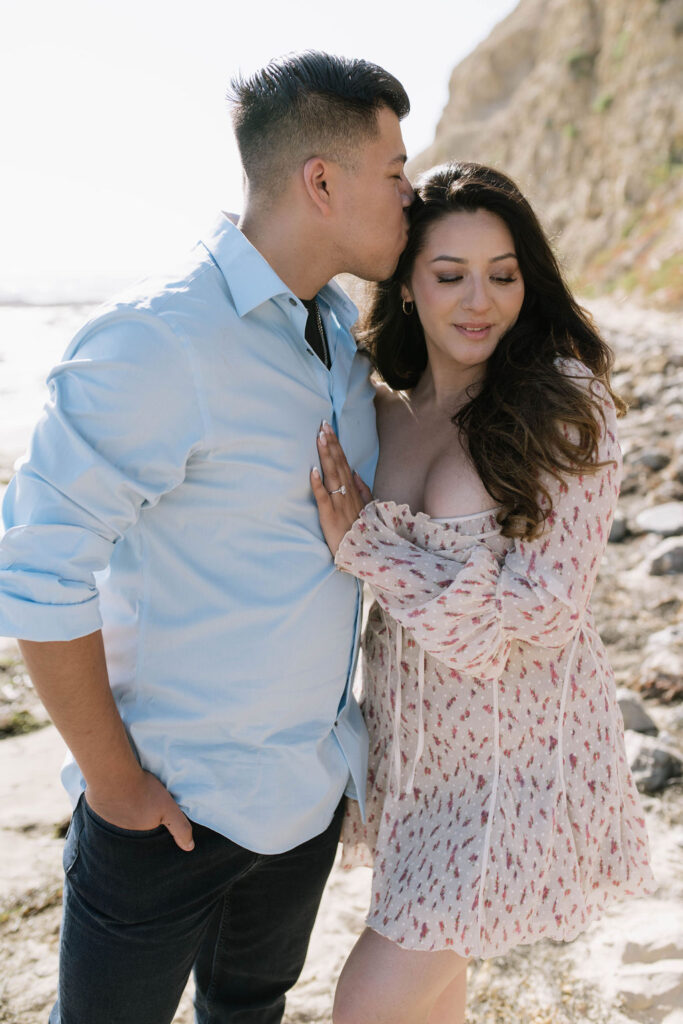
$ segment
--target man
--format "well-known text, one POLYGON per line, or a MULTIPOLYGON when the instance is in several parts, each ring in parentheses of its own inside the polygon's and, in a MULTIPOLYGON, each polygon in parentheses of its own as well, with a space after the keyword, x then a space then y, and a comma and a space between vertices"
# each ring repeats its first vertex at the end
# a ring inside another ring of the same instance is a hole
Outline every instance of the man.
POLYGON ((82 329, 49 379, 50 399, 27 456, 7 492, 4 512, 7 532, 0 548, 0 633, 17 636, 34 684, 74 756, 63 775, 75 808, 64 856, 65 880, 59 996, 52 1024, 95 1024, 117 1020, 140 1024, 169 1022, 194 964, 198 1021, 268 1024, 282 1020, 284 994, 297 978, 338 837, 340 800, 345 792, 363 799, 366 737, 350 688, 360 620, 356 582, 333 569, 308 484, 320 421, 330 421, 366 481, 374 475, 376 440, 368 367, 348 332, 356 311, 331 279, 342 271, 378 281, 391 275, 406 240, 406 209, 412 199, 399 123, 410 107, 402 85, 376 65, 312 52, 280 59, 233 87, 234 126, 247 180, 245 212, 238 229, 225 216, 184 265, 163 283, 113 304, 82 329))

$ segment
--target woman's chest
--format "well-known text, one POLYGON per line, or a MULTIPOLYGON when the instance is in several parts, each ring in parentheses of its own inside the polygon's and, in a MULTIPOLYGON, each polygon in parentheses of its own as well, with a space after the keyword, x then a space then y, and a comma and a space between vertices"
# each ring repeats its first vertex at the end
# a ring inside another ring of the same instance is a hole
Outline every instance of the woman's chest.
POLYGON ((455 427, 450 421, 420 421, 408 413, 403 416, 378 417, 378 429, 380 446, 374 493, 379 500, 391 500, 409 505, 414 512, 422 511, 433 518, 466 515, 491 508, 495 503, 484 487, 455 427))

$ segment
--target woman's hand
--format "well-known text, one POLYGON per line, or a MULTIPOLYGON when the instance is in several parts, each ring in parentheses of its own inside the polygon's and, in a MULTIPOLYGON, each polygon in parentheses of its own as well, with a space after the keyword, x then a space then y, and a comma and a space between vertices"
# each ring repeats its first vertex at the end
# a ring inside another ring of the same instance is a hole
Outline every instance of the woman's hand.
POLYGON ((371 492, 356 472, 351 471, 341 445, 329 424, 324 420, 317 439, 318 449, 322 471, 322 477, 316 467, 311 472, 311 483, 318 510, 322 530, 331 553, 335 555, 343 537, 356 519, 362 509, 372 498, 371 492))

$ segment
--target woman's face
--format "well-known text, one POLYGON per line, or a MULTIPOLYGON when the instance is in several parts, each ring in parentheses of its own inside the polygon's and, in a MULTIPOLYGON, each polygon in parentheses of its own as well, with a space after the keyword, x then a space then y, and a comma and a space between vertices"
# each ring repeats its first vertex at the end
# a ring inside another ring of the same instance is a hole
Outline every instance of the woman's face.
POLYGON ((517 320, 524 298, 524 284, 519 267, 511 234, 505 222, 495 214, 483 209, 472 212, 456 212, 445 215, 428 230, 423 249, 416 258, 409 284, 402 288, 403 298, 413 300, 424 331, 430 360, 442 364, 444 357, 465 369, 485 364, 495 349, 501 337, 517 320))

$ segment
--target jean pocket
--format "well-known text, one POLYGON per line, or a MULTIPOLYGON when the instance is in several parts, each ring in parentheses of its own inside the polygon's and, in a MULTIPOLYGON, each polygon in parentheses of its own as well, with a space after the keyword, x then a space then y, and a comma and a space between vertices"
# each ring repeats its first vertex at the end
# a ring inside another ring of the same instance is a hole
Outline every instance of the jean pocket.
POLYGON ((81 801, 83 807, 90 821, 94 823, 96 827, 115 836, 122 838, 143 839, 162 835, 167 832, 166 826, 162 824, 151 829, 137 830, 123 828, 112 823, 103 818, 94 811, 87 802, 85 796, 82 796, 81 801))

